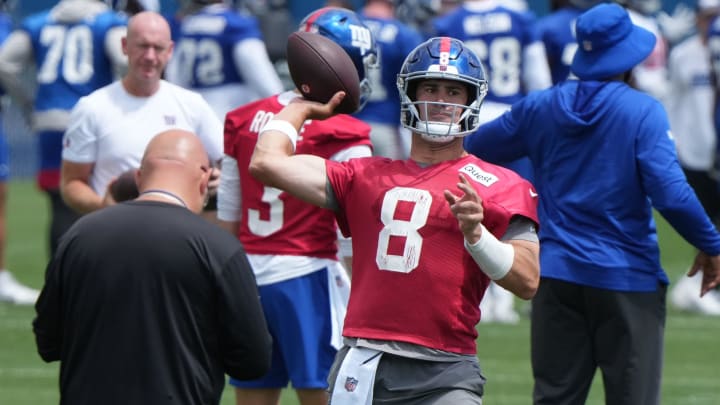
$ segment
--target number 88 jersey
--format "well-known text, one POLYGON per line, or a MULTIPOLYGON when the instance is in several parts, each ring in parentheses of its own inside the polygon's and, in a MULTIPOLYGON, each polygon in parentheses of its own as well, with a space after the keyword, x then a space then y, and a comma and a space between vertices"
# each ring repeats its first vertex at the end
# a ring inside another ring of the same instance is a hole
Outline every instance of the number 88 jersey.
POLYGON ((544 47, 535 28, 535 16, 529 12, 518 12, 492 2, 467 2, 449 13, 432 21, 436 35, 453 37, 462 41, 478 55, 487 71, 489 89, 485 101, 507 104, 513 104, 530 91, 550 87, 552 83, 544 47))
POLYGON ((35 98, 35 111, 62 110, 70 110, 80 97, 87 95, 99 88, 111 83, 114 79, 113 64, 106 49, 115 46, 119 48, 121 35, 125 32, 126 18, 118 13, 108 11, 84 18, 77 18, 71 21, 62 20, 50 10, 31 16, 24 20, 20 28, 27 33, 31 42, 36 65, 37 92, 35 98), (117 27, 118 35, 112 36, 108 33, 117 27), (117 44, 107 43, 116 40, 117 44))

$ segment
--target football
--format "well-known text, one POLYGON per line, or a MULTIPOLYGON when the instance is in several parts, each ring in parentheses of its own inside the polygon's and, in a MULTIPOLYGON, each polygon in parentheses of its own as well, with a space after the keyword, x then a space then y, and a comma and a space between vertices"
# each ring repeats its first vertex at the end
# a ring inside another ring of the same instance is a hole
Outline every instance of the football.
POLYGON ((337 91, 343 91, 347 94, 340 105, 336 108, 336 112, 349 114, 358 110, 360 103, 359 75, 352 60, 342 47, 331 40, 319 34, 300 31, 290 35, 287 42, 287 61, 290 74, 296 87, 306 99, 323 103, 327 102, 337 91))
POLYGON ((121 174, 111 183, 109 191, 116 202, 120 202, 134 199, 138 197, 139 193, 135 178, 136 169, 131 169, 121 174))

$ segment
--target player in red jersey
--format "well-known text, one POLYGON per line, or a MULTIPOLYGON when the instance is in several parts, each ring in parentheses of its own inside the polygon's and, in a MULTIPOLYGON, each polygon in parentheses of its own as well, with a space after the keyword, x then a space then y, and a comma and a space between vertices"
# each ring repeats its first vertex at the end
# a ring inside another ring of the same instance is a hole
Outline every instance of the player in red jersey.
POLYGON ((462 137, 478 128, 480 105, 488 87, 479 58, 459 40, 445 37, 431 39, 412 50, 397 78, 402 102, 402 124, 413 132, 410 159, 401 161, 375 157, 336 162, 300 153, 297 132, 305 120, 328 118, 345 94, 338 92, 328 104, 305 102, 292 103, 277 114, 261 132, 249 168, 251 174, 270 186, 282 189, 303 200, 334 211, 340 228, 353 239, 353 283, 344 329, 345 347, 338 353, 329 380, 333 405, 374 403, 403 404, 436 403, 482 403, 484 381, 476 356, 476 326, 480 319, 479 304, 491 279, 523 299, 530 299, 536 291, 539 278, 536 196, 531 184, 509 170, 485 162, 464 152, 462 137))
MULTIPOLYGON (((277 404, 283 388, 291 382, 302 405, 328 404, 327 378, 337 351, 342 345, 341 331, 349 292, 349 281, 346 273, 338 261, 337 227, 333 213, 302 201, 274 187, 267 186, 250 176, 248 167, 259 132, 283 108, 302 96, 296 91, 290 91, 245 105, 227 114, 225 122, 225 151, 218 200, 218 216, 232 233, 236 234, 244 246, 256 277, 263 307, 273 339, 273 361, 270 372, 261 379, 249 381, 229 380, 236 387, 236 404, 277 404)), ((371 155, 370 126, 348 115, 338 115, 326 120, 304 122, 297 143, 297 152, 339 161, 371 155)), ((341 45, 355 61, 361 78, 366 76, 363 61, 372 62, 375 50, 370 32, 351 10, 324 8, 308 15, 300 29, 316 31, 341 45), (366 35, 357 35, 363 29, 366 35)))

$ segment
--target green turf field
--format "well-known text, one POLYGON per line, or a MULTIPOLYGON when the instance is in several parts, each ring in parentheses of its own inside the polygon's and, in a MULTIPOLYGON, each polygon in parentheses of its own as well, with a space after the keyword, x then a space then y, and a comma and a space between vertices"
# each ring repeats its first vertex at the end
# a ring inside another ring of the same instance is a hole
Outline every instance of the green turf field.
MULTIPOLYGON (((711 318, 682 314, 670 309, 666 333, 666 351, 663 390, 663 405, 720 405, 720 393, 718 379, 720 375, 720 318, 711 318)), ((0 304, 0 405, 34 405, 58 403, 57 381, 58 363, 46 364, 36 355, 30 323, 34 315, 34 308, 0 304)), ((485 402, 490 405, 525 405, 531 403, 531 375, 529 361, 529 325, 526 318, 519 325, 480 325, 478 347, 481 364, 488 379, 485 402)), ((8 268, 23 282, 37 288, 41 287, 47 254, 45 225, 47 218, 47 201, 30 182, 11 183, 8 213, 8 268)), ((659 223, 663 262, 673 281, 679 277, 690 263, 694 251, 660 220, 659 223)), ((588 404, 603 404, 603 398, 599 379, 597 377, 588 404)), ((293 394, 286 391, 282 401, 283 405, 298 404, 293 394)), ((234 398, 230 390, 226 390, 222 405, 234 404, 234 398)))

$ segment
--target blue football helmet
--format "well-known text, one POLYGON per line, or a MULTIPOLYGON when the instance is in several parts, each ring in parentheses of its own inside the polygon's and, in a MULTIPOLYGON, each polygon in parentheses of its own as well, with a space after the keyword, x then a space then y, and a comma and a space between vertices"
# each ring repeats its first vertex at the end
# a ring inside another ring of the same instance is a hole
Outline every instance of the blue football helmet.
POLYGON ((358 72, 360 83, 360 110, 365 105, 369 98, 371 91, 369 76, 370 69, 379 69, 379 57, 377 45, 371 31, 353 11, 347 9, 332 7, 325 7, 312 12, 301 21, 299 31, 318 33, 332 40, 343 48, 351 58, 358 72))
POLYGON ((401 100, 401 124, 412 131, 421 134, 424 139, 435 142, 445 142, 474 132, 479 126, 480 107, 488 89, 487 78, 480 59, 462 41, 448 37, 434 37, 417 46, 406 58, 397 77, 397 85, 401 100), (427 79, 439 79, 457 81, 465 85, 468 90, 468 100, 466 105, 443 102, 415 101, 418 82, 427 79), (455 107, 451 122, 424 121, 421 117, 426 117, 429 105, 441 106, 447 108, 455 107))

